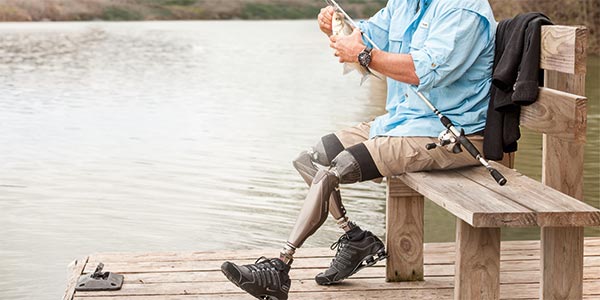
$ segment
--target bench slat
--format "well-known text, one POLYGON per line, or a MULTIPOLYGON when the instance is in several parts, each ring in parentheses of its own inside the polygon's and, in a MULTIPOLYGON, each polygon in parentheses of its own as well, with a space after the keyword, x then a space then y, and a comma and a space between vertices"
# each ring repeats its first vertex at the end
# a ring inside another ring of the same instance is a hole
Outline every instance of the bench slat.
POLYGON ((585 97, 547 88, 540 88, 538 100, 530 106, 525 106, 521 108, 520 124, 527 128, 540 133, 551 134, 559 138, 580 143, 585 143, 586 139, 587 117, 587 98, 585 97))
MULTIPOLYGON (((461 169, 460 173, 467 178, 475 180, 484 187, 523 206, 528 208, 535 212, 537 226, 544 227, 583 226, 600 226, 600 210, 574 198, 562 193, 520 173, 494 162, 489 162, 496 168, 507 178, 508 182, 505 186, 499 186, 489 175, 486 169, 482 167, 476 167, 461 169)), ((486 199, 485 201, 496 201, 493 199, 486 199)))
POLYGON ((447 210, 474 227, 513 227, 532 226, 536 225, 535 213, 530 209, 519 204, 506 197, 492 191, 474 181, 466 178, 455 171, 439 171, 407 173, 398 177, 408 186, 447 210))
POLYGON ((546 70, 553 71, 557 71, 570 74, 580 73, 586 73, 586 53, 585 48, 587 44, 587 35, 585 27, 563 26, 542 26, 541 58, 540 63, 540 67, 546 70))

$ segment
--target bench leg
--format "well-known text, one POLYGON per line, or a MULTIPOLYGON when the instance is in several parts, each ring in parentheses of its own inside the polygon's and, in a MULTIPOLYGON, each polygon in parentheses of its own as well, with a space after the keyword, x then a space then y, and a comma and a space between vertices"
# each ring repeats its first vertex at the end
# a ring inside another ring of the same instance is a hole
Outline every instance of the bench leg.
POLYGON ((424 198, 399 180, 395 178, 388 178, 386 222, 386 248, 388 252, 388 256, 386 264, 386 280, 394 282, 401 281, 416 281, 423 280, 423 230, 424 198))
POLYGON ((456 238, 456 249, 455 282, 454 300, 476 300, 478 299, 489 300, 499 299, 500 275, 500 228, 475 228, 460 219, 457 219, 456 238))
POLYGON ((541 229, 541 265, 542 277, 540 289, 541 299, 550 299, 554 300, 563 299, 582 299, 583 291, 583 267, 584 235, 582 227, 567 227, 563 228, 551 227, 546 227, 541 229))

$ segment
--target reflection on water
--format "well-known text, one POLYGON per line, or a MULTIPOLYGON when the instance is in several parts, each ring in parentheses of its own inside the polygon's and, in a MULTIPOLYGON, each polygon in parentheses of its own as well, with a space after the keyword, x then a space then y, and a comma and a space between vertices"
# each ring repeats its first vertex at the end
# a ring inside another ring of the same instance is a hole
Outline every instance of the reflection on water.
MULTIPOLYGON (((383 98, 372 94, 373 89, 359 87, 357 74, 344 77, 324 38, 311 21, 241 22, 212 22, 0 24, 0 186, 0 299, 44 299, 60 297, 63 290, 66 264, 76 257, 103 251, 208 250, 280 246, 292 226, 307 189, 289 162, 296 154, 314 143, 321 135, 382 114, 383 98)), ((351 218, 378 235, 384 235, 384 185, 365 183, 344 187, 342 191, 351 218)), ((599 87, 587 84, 591 105, 586 162, 586 201, 599 207, 598 173, 599 119, 599 87)), ((428 202, 426 237, 427 241, 452 241, 454 219, 428 202)), ((528 136, 528 143, 522 143, 517 167, 535 177, 540 159, 540 142, 528 136)), ((340 234, 330 219, 305 246, 328 246, 340 234)), ((509 239, 529 238, 536 235, 531 231, 505 231, 509 239)), ((592 58, 589 76, 597 80, 600 60, 592 58)))

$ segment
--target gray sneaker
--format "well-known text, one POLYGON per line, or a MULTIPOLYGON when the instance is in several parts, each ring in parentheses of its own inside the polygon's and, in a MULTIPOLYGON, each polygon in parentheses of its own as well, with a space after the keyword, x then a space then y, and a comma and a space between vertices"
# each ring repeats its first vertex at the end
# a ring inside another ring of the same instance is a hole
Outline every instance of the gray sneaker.
POLYGON ((347 234, 342 235, 337 242, 333 243, 331 247, 332 251, 337 248, 336 254, 330 265, 329 269, 324 272, 318 274, 315 278, 317 284, 322 285, 329 285, 338 283, 354 274, 363 268, 371 266, 387 257, 384 244, 381 240, 368 231, 364 231, 352 238, 347 234))

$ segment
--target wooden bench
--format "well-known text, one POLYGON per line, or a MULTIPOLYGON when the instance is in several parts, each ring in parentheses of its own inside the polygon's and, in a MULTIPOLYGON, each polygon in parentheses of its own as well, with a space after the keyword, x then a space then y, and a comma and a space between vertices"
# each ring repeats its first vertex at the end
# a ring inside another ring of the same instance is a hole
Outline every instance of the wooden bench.
MULTIPOLYGON (((545 87, 541 88, 538 100, 535 104, 522 108, 520 125, 543 134, 543 151, 542 184, 500 164, 493 163, 509 181, 504 187, 498 186, 483 167, 473 167, 456 170, 410 173, 388 179, 387 202, 386 241, 389 254, 386 277, 388 281, 410 281, 423 280, 423 236, 424 196, 457 217, 456 237, 455 284, 454 299, 499 299, 500 281, 500 227, 541 226, 541 299, 581 299, 583 276, 583 226, 600 226, 600 210, 578 200, 583 198, 583 152, 586 134, 587 99, 583 96, 585 87, 587 32, 585 27, 543 26, 542 31, 542 45, 541 66, 545 71, 545 87)), ((503 164, 512 167, 513 157, 508 157, 503 164)))

